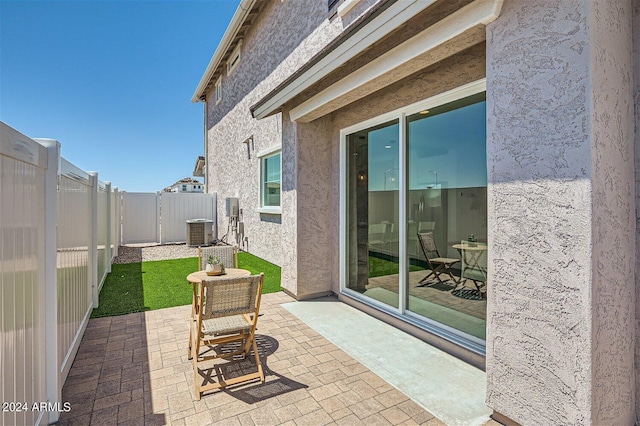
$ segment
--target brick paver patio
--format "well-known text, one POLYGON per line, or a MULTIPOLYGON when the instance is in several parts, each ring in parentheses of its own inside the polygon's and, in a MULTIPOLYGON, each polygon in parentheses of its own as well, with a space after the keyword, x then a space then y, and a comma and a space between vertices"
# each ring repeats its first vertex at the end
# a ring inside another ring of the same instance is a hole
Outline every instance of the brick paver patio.
POLYGON ((320 425, 331 424, 354 425, 422 424, 433 425, 444 424, 279 305, 294 300, 281 292, 264 295, 257 334, 266 374, 266 383, 255 382, 228 390, 205 394, 200 401, 194 401, 193 370, 187 354, 189 306, 91 320, 89 324, 63 390, 63 400, 71 403, 71 412, 61 414, 59 425, 75 424, 82 425, 212 425, 320 425))

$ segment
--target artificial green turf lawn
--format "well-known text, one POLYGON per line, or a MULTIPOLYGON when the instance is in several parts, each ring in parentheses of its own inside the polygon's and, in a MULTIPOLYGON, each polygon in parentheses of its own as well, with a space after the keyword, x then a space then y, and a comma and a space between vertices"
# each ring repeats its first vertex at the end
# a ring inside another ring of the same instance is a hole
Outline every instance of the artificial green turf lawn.
MULTIPOLYGON (((369 256, 369 277, 371 278, 375 277, 395 274, 399 274, 399 264, 397 263, 382 259, 373 256, 369 256)), ((424 270, 424 268, 417 265, 410 264, 409 267, 409 272, 424 270)))
MULTIPOLYGON (((186 275, 198 270, 198 258, 187 258, 112 265, 112 271, 107 277, 100 294, 99 301, 99 308, 93 310, 92 318, 121 315, 129 313, 159 309, 190 304, 192 300, 192 287, 186 282, 186 275)), ((281 268, 248 253, 241 252, 238 256, 239 268, 248 269, 253 275, 264 271, 265 277, 263 293, 270 293, 280 291, 281 268)))
POLYGON ((253 274, 258 274, 262 272, 265 274, 263 288, 263 294, 271 293, 281 291, 281 268, 274 264, 268 262, 249 253, 243 252, 238 252, 238 268, 249 270, 253 274))

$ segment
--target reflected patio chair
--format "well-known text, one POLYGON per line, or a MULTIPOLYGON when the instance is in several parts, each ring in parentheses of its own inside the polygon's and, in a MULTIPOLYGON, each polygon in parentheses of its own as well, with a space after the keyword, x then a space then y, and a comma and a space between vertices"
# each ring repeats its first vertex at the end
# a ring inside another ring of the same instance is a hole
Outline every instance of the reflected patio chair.
POLYGON ((384 249, 387 239, 387 228, 388 224, 382 223, 376 224, 370 224, 368 228, 368 244, 370 249, 379 250, 384 249))
POLYGON ((418 232, 423 233, 430 232, 434 232, 436 222, 432 221, 424 221, 418 223, 418 232))
POLYGON ((420 286, 425 286, 431 284, 443 284, 447 281, 452 280, 455 287, 456 283, 456 279, 451 270, 452 266, 460 261, 460 259, 452 258, 446 258, 441 256, 436 245, 432 232, 417 233, 420 244, 431 272, 420 281, 420 286), (442 274, 448 274, 449 278, 444 282, 440 276, 442 274), (433 276, 435 278, 435 282, 431 282, 427 281, 433 276))
POLYGON ((265 378, 255 338, 255 332, 259 314, 264 274, 221 280, 204 280, 200 285, 199 305, 196 320, 191 322, 191 345, 196 399, 200 400, 202 393, 209 390, 222 388, 240 383, 259 379, 264 384, 265 378), (257 371, 246 374, 239 374, 239 371, 245 372, 246 367, 232 369, 230 363, 239 363, 238 355, 246 359, 252 349, 257 371), (225 364, 218 362, 229 358, 233 358, 225 364), (202 369, 198 365, 208 362, 202 369), (211 377, 215 373, 217 381, 211 377))
POLYGON ((210 255, 217 256, 226 268, 237 268, 238 266, 237 256, 238 250, 236 246, 224 245, 218 246, 198 247, 198 252, 199 266, 200 270, 205 270, 207 260, 210 255))

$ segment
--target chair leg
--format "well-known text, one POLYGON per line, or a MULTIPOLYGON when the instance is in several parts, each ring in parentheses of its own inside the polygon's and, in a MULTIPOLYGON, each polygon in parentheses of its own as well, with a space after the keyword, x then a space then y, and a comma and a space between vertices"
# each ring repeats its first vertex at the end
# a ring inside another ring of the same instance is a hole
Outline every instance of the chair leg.
POLYGON ((199 382, 199 376, 198 361, 198 357, 199 356, 195 355, 192 360, 194 372, 194 383, 196 400, 200 400, 201 398, 201 394, 199 382))
POLYGON ((243 339, 243 344, 242 342, 243 348, 243 353, 245 357, 248 356, 249 352, 251 348, 252 340, 256 339, 255 338, 255 334, 254 336, 250 336, 252 337, 248 339, 243 339))
POLYGON ((423 278, 419 281, 421 287, 422 286, 427 285, 427 281, 433 274, 434 276, 434 272, 435 271, 431 270, 430 273, 423 278))
POLYGON ((453 281, 456 287, 459 282, 460 279, 456 280, 456 278, 454 274, 452 272, 451 265, 444 265, 444 269, 443 273, 445 273, 450 277, 451 281, 453 281))
POLYGON ((426 276, 421 280, 418 282, 422 285, 420 286, 424 286, 428 285, 427 280, 429 278, 433 275, 435 278, 438 284, 444 284, 445 282, 440 278, 440 274, 444 272, 446 272, 447 271, 443 269, 443 265, 439 265, 439 266, 433 268, 427 276, 426 276))
POLYGON ((259 355, 259 353, 255 337, 252 340, 252 345, 254 352, 254 357, 258 370, 259 375, 262 383, 264 383, 265 379, 261 361, 259 355))

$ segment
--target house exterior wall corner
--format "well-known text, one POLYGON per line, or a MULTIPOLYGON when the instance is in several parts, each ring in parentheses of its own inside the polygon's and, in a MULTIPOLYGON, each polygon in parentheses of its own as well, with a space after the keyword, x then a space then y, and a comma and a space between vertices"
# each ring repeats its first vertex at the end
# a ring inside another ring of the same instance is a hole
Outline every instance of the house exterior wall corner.
POLYGON ((526 2, 505 1, 500 17, 487 27, 487 129, 489 256, 488 272, 489 288, 487 315, 487 405, 517 423, 633 424, 635 419, 634 348, 635 275, 632 265, 635 252, 633 209, 633 153, 629 141, 633 139, 631 87, 631 3, 584 2, 568 3, 561 0, 534 0, 526 2))
POLYGON ((310 123, 296 123, 297 167, 297 217, 298 227, 297 232, 298 292, 300 296, 331 292, 332 286, 334 258, 337 252, 332 248, 338 234, 332 232, 334 205, 332 201, 333 179, 333 159, 330 133, 332 129, 329 117, 325 117, 310 123))
MULTIPOLYGON (((634 70, 633 77, 633 91, 635 118, 635 165, 636 217, 636 247, 635 260, 636 258, 635 271, 636 275, 635 280, 636 288, 635 295, 640 294, 640 227, 637 225, 640 224, 640 0, 633 0, 632 3, 633 12, 632 16, 633 38, 633 65, 634 70)), ((636 424, 640 424, 640 357, 636 356, 635 388, 636 390, 636 424)), ((635 319, 636 323, 635 330, 635 353, 640 354, 640 315, 640 299, 636 295, 635 310, 635 319)))

